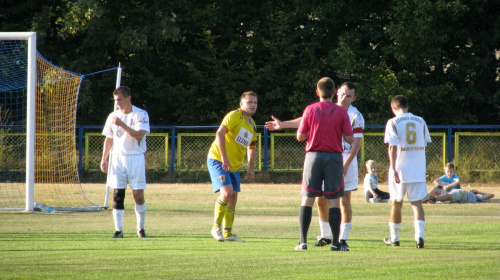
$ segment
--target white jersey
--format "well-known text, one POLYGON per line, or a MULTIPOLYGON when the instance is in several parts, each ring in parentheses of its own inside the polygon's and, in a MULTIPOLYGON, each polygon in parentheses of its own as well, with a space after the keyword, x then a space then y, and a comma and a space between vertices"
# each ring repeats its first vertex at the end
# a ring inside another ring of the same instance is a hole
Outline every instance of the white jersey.
MULTIPOLYGON (((353 135, 354 138, 362 138, 363 136, 364 126, 365 122, 363 117, 356 107, 355 107, 351 105, 350 106, 347 111, 351 123, 352 129, 354 134, 353 135)), ((345 153, 349 154, 351 150, 352 145, 348 143, 343 139, 342 140, 343 153, 345 153)))
MULTIPOLYGON (((360 112, 354 106, 350 105, 347 111, 350 121, 353 132, 353 137, 358 138, 363 138, 364 123, 364 119, 360 112)), ((353 191, 357 189, 358 183, 358 162, 356 157, 351 163, 348 169, 347 173, 344 177, 344 191, 353 191)), ((343 156, 344 161, 349 155, 351 151, 352 145, 348 143, 342 138, 343 156)))
POLYGON ((150 131, 148 114, 145 110, 132 106, 132 110, 130 113, 126 114, 119 110, 111 113, 108 117, 103 130, 102 134, 109 138, 113 138, 112 154, 117 155, 130 155, 143 154, 147 151, 146 142, 146 136, 150 131), (137 131, 142 130, 146 131, 146 135, 139 141, 130 136, 122 127, 112 124, 113 116, 116 116, 124 122, 129 127, 137 131))
POLYGON ((425 149, 427 145, 431 140, 427 125, 421 117, 409 113, 405 113, 389 120, 386 125, 385 131, 384 142, 397 147, 396 170, 398 173, 401 183, 409 183, 426 182, 426 160, 425 149))

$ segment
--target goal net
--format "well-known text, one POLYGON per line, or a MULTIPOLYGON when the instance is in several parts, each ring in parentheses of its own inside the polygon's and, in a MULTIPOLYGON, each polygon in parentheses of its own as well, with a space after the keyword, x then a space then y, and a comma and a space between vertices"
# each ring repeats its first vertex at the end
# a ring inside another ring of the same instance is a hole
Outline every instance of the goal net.
MULTIPOLYGON (((53 207, 57 210, 84 211, 97 211, 102 209, 87 199, 79 181, 77 164, 76 133, 75 135, 77 102, 82 75, 65 70, 50 63, 38 53, 29 55, 36 44, 23 36, 16 37, 17 33, 0 33, 0 209, 20 209, 33 210, 34 203, 42 203, 53 207), (33 65, 32 58, 36 57, 36 69, 33 65), (36 82, 33 75, 31 67, 36 72, 36 82)), ((35 34, 26 32, 20 34, 35 34)))

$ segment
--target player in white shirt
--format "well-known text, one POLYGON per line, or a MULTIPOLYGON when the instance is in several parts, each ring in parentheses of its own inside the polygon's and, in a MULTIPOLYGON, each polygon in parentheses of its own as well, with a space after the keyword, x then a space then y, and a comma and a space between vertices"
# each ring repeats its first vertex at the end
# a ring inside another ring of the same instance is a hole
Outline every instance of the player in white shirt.
POLYGON ((113 202, 113 216, 115 227, 115 232, 113 238, 122 238, 125 191, 128 183, 132 190, 135 202, 135 209, 137 221, 137 233, 140 238, 146 238, 144 227, 146 210, 146 205, 144 197, 144 189, 146 189, 145 167, 146 135, 150 132, 149 117, 146 111, 132 105, 131 100, 131 93, 129 88, 123 86, 118 88, 113 92, 114 98, 119 109, 109 115, 103 130, 102 134, 106 136, 101 163, 101 172, 108 173, 107 180, 107 185, 114 189, 113 202))
POLYGON ((386 125, 385 131, 384 142, 388 144, 388 152, 390 164, 389 169, 389 190, 392 202, 389 225, 391 237, 384 240, 386 244, 394 246, 399 246, 400 242, 399 230, 401 226, 402 219, 401 210, 403 203, 403 198, 406 193, 408 200, 411 204, 414 215, 414 224, 416 248, 424 248, 424 239, 425 217, 422 205, 422 200, 426 198, 427 193, 426 178, 426 157, 425 150, 427 145, 431 140, 427 125, 423 118, 412 114, 408 112, 408 102, 405 96, 398 95, 393 98, 391 102, 391 109, 395 117, 389 120, 386 125))

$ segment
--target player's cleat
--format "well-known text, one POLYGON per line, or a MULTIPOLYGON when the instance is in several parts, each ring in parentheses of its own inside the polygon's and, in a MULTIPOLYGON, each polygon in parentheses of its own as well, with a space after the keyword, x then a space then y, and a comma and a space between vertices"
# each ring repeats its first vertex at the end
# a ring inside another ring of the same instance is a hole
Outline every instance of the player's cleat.
POLYGON ((224 240, 227 241, 243 242, 245 242, 245 240, 236 236, 235 234, 232 234, 228 237, 224 237, 224 240))
POLYGON ((147 238, 147 236, 144 229, 142 229, 138 231, 138 236, 141 238, 147 238))
POLYGON ((348 247, 349 246, 343 245, 339 243, 340 244, 334 245, 332 244, 330 248, 330 251, 350 251, 348 247))
POLYGON ((348 250, 349 248, 349 247, 346 240, 340 240, 340 245, 343 246, 345 246, 348 250))
POLYGON ((388 245, 396 247, 400 246, 400 241, 397 241, 391 242, 391 239, 389 238, 385 238, 384 241, 385 244, 388 245))
POLYGON ((298 243, 294 250, 297 251, 303 250, 307 250, 307 244, 305 243, 298 243))
POLYGON ((219 228, 214 228, 216 229, 212 229, 211 232, 212 236, 218 241, 220 242, 224 242, 224 238, 222 232, 223 231, 219 228))
POLYGON ((123 234, 122 231, 115 231, 115 232, 112 238, 123 238, 123 234))
POLYGON ((320 247, 326 246, 331 244, 332 243, 332 239, 326 238, 321 237, 323 236, 318 236, 317 238, 317 242, 313 244, 313 246, 320 247))
POLYGON ((421 249, 424 248, 424 242, 423 238, 419 238, 418 242, 416 242, 416 247, 417 249, 421 249))

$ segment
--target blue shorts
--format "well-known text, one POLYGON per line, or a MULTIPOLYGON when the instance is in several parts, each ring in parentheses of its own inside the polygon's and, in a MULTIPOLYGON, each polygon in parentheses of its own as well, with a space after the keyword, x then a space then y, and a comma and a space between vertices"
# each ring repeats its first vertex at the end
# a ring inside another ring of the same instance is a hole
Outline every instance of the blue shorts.
POLYGON ((222 168, 222 164, 220 161, 209 158, 207 158, 207 165, 210 176, 212 181, 213 189, 215 193, 219 191, 221 187, 228 185, 232 185, 233 191, 240 192, 240 171, 234 172, 229 171, 222 168))

